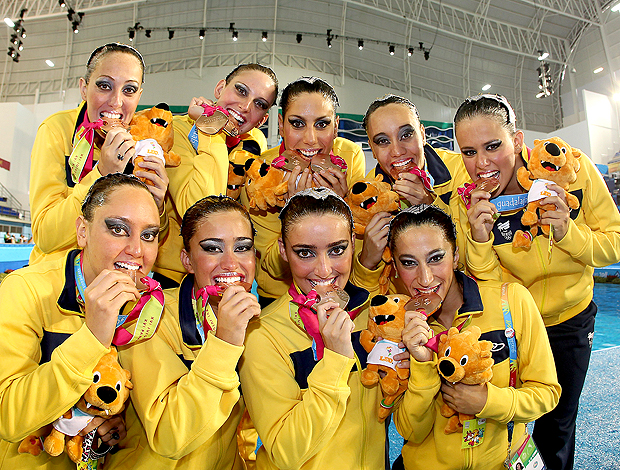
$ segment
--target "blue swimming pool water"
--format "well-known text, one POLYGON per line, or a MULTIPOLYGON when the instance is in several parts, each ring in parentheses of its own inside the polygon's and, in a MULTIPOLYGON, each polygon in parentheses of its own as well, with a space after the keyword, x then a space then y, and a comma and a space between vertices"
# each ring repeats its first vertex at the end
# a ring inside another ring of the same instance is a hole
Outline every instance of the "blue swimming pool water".
POLYGON ((598 350, 620 345, 620 284, 595 283, 594 292, 594 300, 598 307, 598 310, 595 322, 595 329, 593 343, 593 350, 598 350))

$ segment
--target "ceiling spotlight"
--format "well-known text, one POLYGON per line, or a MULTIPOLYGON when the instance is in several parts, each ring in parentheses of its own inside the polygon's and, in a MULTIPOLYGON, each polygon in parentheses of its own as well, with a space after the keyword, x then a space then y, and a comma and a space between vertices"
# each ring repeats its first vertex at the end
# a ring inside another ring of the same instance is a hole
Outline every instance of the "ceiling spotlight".
POLYGON ((332 29, 327 29, 326 38, 326 40, 328 48, 331 48, 332 46, 332 40, 334 37, 335 36, 331 33, 332 31, 332 29))
POLYGON ((268 33, 265 31, 263 31, 262 34, 262 41, 265 42, 266 42, 268 37, 268 33))
POLYGON ((21 25, 21 20, 14 26, 14 30, 16 35, 21 37, 22 38, 26 38, 26 32, 25 28, 21 25))
POLYGON ((236 42, 238 39, 238 30, 237 32, 236 30, 232 32, 232 40, 236 42))
POLYGON ((73 21, 72 24, 72 28, 74 33, 77 34, 79 31, 79 24, 81 24, 77 21, 73 21))
POLYGON ((409 47, 407 52, 408 56, 412 56, 414 52, 414 48, 413 47, 409 47))
POLYGON ((538 53, 538 60, 540 61, 544 60, 549 57, 549 53, 548 52, 544 52, 541 50, 539 50, 538 53))
POLYGON ((168 30, 168 36, 169 40, 173 39, 175 32, 174 30, 168 30))
POLYGON ((17 48, 19 51, 23 51, 24 47, 22 42, 20 41, 17 47, 17 48))
POLYGON ((19 62, 19 59, 20 55, 15 48, 11 47, 9 47, 7 54, 10 58, 11 57, 14 62, 19 62))
POLYGON ((302 42, 302 35, 301 33, 297 33, 296 38, 296 40, 298 44, 302 42))
POLYGON ((389 45, 389 53, 390 55, 394 55, 395 53, 395 46, 393 45, 389 45))
POLYGON ((536 98, 540 98, 539 99, 544 97, 545 96, 545 92, 544 91, 540 91, 540 92, 536 94, 536 98))
POLYGON ((135 37, 135 30, 131 29, 129 32, 129 40, 132 41, 135 37))
POLYGON ((599 67, 593 70, 594 75, 595 74, 597 74, 603 71, 604 69, 603 67, 599 67))
POLYGON ((424 49, 424 44, 423 42, 419 42, 419 49, 422 50, 424 49))
POLYGON ((75 10, 69 7, 67 13, 67 17, 69 21, 72 21, 73 19, 73 15, 75 14, 75 10))
POLYGON ((66 6, 66 2, 63 0, 59 0, 58 3, 61 8, 67 7, 66 6))
POLYGON ((204 38, 206 33, 206 29, 202 28, 203 29, 200 29, 199 33, 199 37, 202 41, 204 38))
POLYGON ((145 30, 145 35, 147 38, 151 38, 151 34, 152 30, 148 29, 145 30))
POLYGON ((49 59, 48 59, 44 62, 50 67, 54 67, 55 65, 53 61, 49 59))
POLYGON ((360 51, 363 50, 364 46, 364 41, 361 39, 359 39, 358 42, 358 48, 360 51))
POLYGON ((17 45, 20 41, 17 36, 16 34, 12 34, 10 38, 10 42, 14 44, 15 45, 17 45))
POLYGON ((482 91, 486 91, 490 89, 492 86, 490 84, 486 84, 482 87, 482 91))
POLYGON ((8 26, 12 28, 16 25, 15 24, 10 18, 6 17, 5 16, 4 21, 7 25, 8 26))
POLYGON ((429 50, 425 50, 424 53, 424 59, 428 61, 430 56, 430 52, 429 50))

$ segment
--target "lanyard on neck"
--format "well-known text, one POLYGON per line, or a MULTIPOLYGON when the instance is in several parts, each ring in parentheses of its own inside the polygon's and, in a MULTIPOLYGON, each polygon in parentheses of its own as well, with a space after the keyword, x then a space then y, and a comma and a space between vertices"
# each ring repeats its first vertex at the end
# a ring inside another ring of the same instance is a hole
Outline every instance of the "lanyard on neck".
MULTIPOLYGON (((128 314, 119 314, 117 319, 116 330, 112 343, 116 345, 123 345, 132 343, 143 339, 147 339, 153 336, 158 325, 163 311, 164 302, 164 298, 160 283, 146 276, 140 280, 147 286, 147 290, 141 296, 137 303, 128 314), (127 322, 137 318, 137 322, 133 333, 130 333, 122 326, 127 322)), ((78 301, 84 302, 86 286, 82 265, 82 251, 75 257, 74 264, 74 274, 78 296, 78 301)))

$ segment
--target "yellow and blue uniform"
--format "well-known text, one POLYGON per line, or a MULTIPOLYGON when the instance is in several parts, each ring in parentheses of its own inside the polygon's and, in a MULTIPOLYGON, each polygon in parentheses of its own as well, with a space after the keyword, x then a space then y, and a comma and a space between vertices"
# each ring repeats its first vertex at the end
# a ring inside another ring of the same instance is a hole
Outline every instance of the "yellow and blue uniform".
MULTIPOLYGON (((477 447, 461 449, 462 433, 443 434, 447 419, 440 412, 443 401, 440 391, 441 381, 437 369, 437 355, 429 362, 418 362, 411 357, 408 388, 394 413, 394 421, 399 432, 406 441, 402 451, 405 469, 429 469, 444 470, 465 468, 502 470, 508 447, 508 422, 515 421, 513 444, 519 441, 525 430, 525 423, 534 420, 555 407, 559 399, 561 389, 558 383, 552 355, 544 326, 532 297, 523 286, 512 282, 508 287, 508 299, 517 345, 517 388, 509 387, 510 370, 508 341, 505 334, 506 328, 501 310, 501 282, 490 281, 477 285, 473 279, 456 272, 463 291, 463 304, 455 315, 452 326, 456 327, 471 317, 471 325, 476 325, 483 331, 480 340, 492 341, 493 377, 487 385, 488 394, 485 406, 476 416, 487 419, 483 442, 477 447)), ((447 329, 431 317, 428 325, 437 333, 447 329)))
MULTIPOLYGON (((278 240, 280 236, 281 225, 278 216, 279 210, 275 208, 265 211, 249 208, 249 202, 246 191, 241 191, 241 201, 249 211, 255 228, 257 232, 255 238, 255 245, 260 262, 256 274, 257 290, 260 296, 274 299, 283 295, 288 289, 292 281, 287 263, 280 258, 278 240)), ((337 137, 334 141, 332 148, 333 153, 345 160, 347 167, 346 179, 348 188, 364 177, 365 169, 365 158, 361 146, 345 138, 337 137)), ((280 146, 268 150, 260 156, 269 164, 279 155, 280 146)))
POLYGON ((361 383, 361 370, 365 368, 367 353, 359 342, 360 331, 366 328, 368 319, 367 303, 368 292, 348 284, 345 290, 352 296, 347 309, 364 308, 354 320, 355 326, 352 338, 356 359, 347 358, 326 348, 322 359, 317 362, 314 357, 311 337, 291 320, 290 315, 297 307, 287 293, 264 309, 264 316, 250 322, 246 339, 246 348, 240 364, 240 374, 244 397, 254 424, 263 444, 257 454, 257 469, 319 469, 332 468, 357 470, 385 468, 385 425, 378 422, 378 409, 382 395, 379 387, 365 388, 361 383))
MULTIPOLYGON (((559 404, 553 411, 537 420, 534 430, 534 435, 544 460, 550 468, 572 468, 575 448, 575 426, 579 400, 589 362, 597 307, 593 301, 594 267, 603 267, 620 261, 620 214, 599 172, 587 155, 582 154, 576 181, 569 185, 568 191, 579 199, 579 208, 571 211, 567 234, 559 241, 555 242, 549 256, 549 238, 539 233, 533 240, 529 250, 512 248, 512 240, 517 229, 528 230, 521 223, 522 210, 502 213, 494 225, 488 242, 480 243, 473 240, 465 206, 459 197, 451 201, 452 215, 457 226, 460 252, 469 272, 481 279, 498 279, 523 284, 532 295, 544 321, 553 353, 559 381, 563 389, 559 404)), ((524 147, 521 156, 526 165, 529 159, 529 150, 524 147)))
POLYGON ((229 160, 235 159, 235 154, 239 150, 258 155, 267 148, 265 136, 259 129, 254 128, 246 134, 242 135, 240 145, 233 148, 227 146, 226 134, 222 132, 212 135, 197 133, 198 142, 195 148, 188 136, 194 124, 193 120, 186 115, 173 117, 175 133, 173 151, 182 157, 179 167, 167 169, 169 184, 166 205, 169 223, 169 234, 160 248, 153 270, 160 275, 155 277, 165 287, 172 287, 179 284, 186 272, 180 260, 180 254, 184 244, 179 232, 183 215, 197 201, 209 195, 226 194, 229 160))
MULTIPOLYGON (((0 467, 13 470, 24 469, 58 469, 75 470, 75 464, 64 453, 55 458, 44 452, 36 457, 29 454, 20 454, 16 451, 21 440, 61 416, 77 402, 92 383, 93 370, 99 361, 109 350, 101 344, 85 324, 84 315, 78 302, 74 272, 74 262, 79 250, 68 252, 66 257, 47 261, 15 271, 5 278, 0 287, 0 329, 3 333, 3 339, 0 343, 0 356, 2 360, 0 371, 0 467)), ((126 453, 122 448, 117 455, 120 460, 126 453)))
MULTIPOLYGON (((241 469, 242 465, 237 449, 236 431, 244 410, 243 402, 240 398, 239 379, 235 369, 244 347, 229 344, 209 332, 204 343, 198 331, 192 303, 193 275, 187 275, 178 288, 165 290, 165 310, 155 335, 151 339, 119 348, 119 357, 122 365, 130 371, 134 387, 131 393, 132 408, 128 410, 128 442, 138 443, 130 455, 123 458, 123 464, 137 469, 241 469)), ((112 465, 116 464, 115 455, 111 460, 112 465)))

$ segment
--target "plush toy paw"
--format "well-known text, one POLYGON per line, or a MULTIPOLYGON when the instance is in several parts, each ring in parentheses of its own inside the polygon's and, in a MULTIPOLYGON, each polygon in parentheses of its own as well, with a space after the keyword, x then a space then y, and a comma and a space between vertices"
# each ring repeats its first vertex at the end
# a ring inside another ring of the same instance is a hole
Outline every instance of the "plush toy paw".
POLYGON ((440 410, 440 414, 444 417, 448 418, 456 414, 456 411, 446 404, 445 403, 441 406, 440 410))
POLYGON ((44 448, 47 453, 52 456, 57 456, 61 454, 64 449, 65 439, 65 435, 55 429, 53 429, 51 433, 45 438, 44 444, 44 448))
POLYGON ((83 443, 83 436, 77 435, 67 441, 66 446, 65 445, 67 454, 72 461, 76 463, 80 462, 82 457, 83 449, 82 447, 83 443))
POLYGON ((378 372, 376 370, 372 370, 369 368, 362 370, 361 379, 361 381, 364 386, 372 386, 376 384, 379 380, 380 377, 378 372))
POLYGON ((532 243, 531 233, 518 230, 515 234, 513 238, 512 245, 513 247, 522 248, 530 248, 532 243))
POLYGON ((385 377, 381 381, 381 387, 383 392, 387 395, 391 395, 395 394, 398 390, 399 386, 399 382, 396 376, 395 371, 389 371, 385 377))
POLYGON ((444 428, 444 434, 451 434, 456 432, 460 432, 462 429, 462 425, 460 421, 457 413, 449 418, 444 428))
POLYGON ((538 223, 538 216, 535 209, 531 211, 528 204, 528 210, 525 211, 521 219, 522 224, 529 226, 530 226, 534 225, 538 223))
POLYGON ((30 435, 22 440, 18 448, 18 453, 30 453, 31 455, 38 456, 43 450, 43 445, 41 440, 42 439, 35 435, 30 435))

